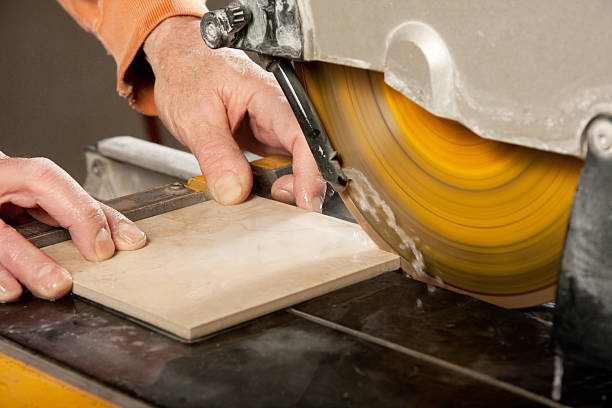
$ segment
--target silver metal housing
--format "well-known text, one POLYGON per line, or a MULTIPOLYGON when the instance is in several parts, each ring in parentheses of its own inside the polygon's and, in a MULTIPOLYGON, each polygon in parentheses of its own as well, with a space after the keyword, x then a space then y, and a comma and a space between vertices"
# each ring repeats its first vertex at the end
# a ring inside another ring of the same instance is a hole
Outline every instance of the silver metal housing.
MULTIPOLYGON (((594 116, 612 113, 612 2, 604 0, 577 1, 477 0, 440 0, 432 1, 410 0, 240 0, 251 8, 276 3, 291 7, 298 4, 300 29, 283 31, 302 35, 301 59, 322 61, 384 72, 386 83, 434 114, 459 121, 482 137, 580 157, 584 157, 583 129, 594 116)), ((242 41, 248 44, 251 33, 262 33, 255 20, 242 41)), ((260 43, 256 51, 276 55, 275 50, 260 43)), ((282 24, 278 24, 276 32, 283 33, 282 24)))

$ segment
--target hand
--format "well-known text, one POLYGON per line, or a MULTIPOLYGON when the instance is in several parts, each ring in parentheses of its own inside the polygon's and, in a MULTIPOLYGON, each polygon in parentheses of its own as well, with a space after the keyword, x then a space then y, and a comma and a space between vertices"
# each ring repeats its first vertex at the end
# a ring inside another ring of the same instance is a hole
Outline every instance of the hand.
POLYGON ((22 290, 20 282, 24 285, 37 297, 48 299, 60 298, 69 292, 72 286, 72 279, 69 273, 18 233, 10 224, 28 213, 40 221, 53 226, 61 226, 68 229, 75 244, 85 258, 94 261, 101 261, 111 257, 116 250, 133 250, 143 247, 146 242, 146 236, 136 225, 115 210, 95 200, 88 194, 63 170, 48 159, 40 158, 9 158, 0 151, 0 246, 0 303, 15 301, 21 296, 22 290))
POLYGON ((144 51, 155 75, 154 95, 158 114, 172 133, 194 153, 215 199, 225 205, 240 203, 248 197, 252 184, 251 170, 238 145, 260 155, 285 153, 293 155, 293 174, 281 178, 274 183, 271 193, 274 198, 281 201, 295 203, 300 207, 320 213, 327 186, 320 174, 299 126, 287 101, 272 74, 266 72, 253 62, 241 51, 230 49, 211 50, 204 43, 199 34, 199 18, 181 16, 166 19, 145 40, 144 51))

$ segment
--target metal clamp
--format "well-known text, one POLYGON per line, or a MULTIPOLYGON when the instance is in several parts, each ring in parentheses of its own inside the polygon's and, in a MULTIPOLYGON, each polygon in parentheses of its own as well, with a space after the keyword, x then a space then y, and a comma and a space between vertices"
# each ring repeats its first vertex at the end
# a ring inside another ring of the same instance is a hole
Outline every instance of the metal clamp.
POLYGON ((590 122, 585 132, 588 148, 572 207, 558 282, 553 336, 555 343, 563 350, 563 355, 609 369, 612 365, 612 349, 609 345, 612 341, 612 116, 599 116, 590 122))
POLYGON ((347 177, 343 172, 339 161, 337 152, 332 148, 330 141, 317 113, 301 83, 290 61, 285 59, 275 59, 265 66, 269 71, 273 73, 282 89, 297 119, 323 178, 332 185, 335 191, 341 192, 347 187, 347 177))

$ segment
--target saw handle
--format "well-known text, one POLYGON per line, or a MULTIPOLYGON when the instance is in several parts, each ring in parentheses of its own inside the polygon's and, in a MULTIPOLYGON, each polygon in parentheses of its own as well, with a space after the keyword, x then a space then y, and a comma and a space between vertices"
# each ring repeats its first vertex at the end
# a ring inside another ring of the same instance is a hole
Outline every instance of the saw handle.
POLYGON ((273 73, 288 100, 312 153, 323 178, 332 185, 335 191, 341 192, 346 188, 347 178, 342 169, 338 160, 338 154, 332 147, 327 134, 318 115, 289 60, 283 59, 275 59, 266 65, 266 69, 273 73))

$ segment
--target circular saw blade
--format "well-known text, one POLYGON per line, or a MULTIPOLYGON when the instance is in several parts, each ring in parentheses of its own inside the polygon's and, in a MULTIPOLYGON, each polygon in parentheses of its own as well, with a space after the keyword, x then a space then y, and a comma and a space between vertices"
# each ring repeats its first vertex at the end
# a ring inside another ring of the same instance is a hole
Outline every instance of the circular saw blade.
POLYGON ((343 197, 356 217, 377 240, 381 239, 403 258, 408 273, 420 279, 510 307, 524 307, 548 301, 553 297, 568 218, 582 162, 575 158, 481 138, 460 124, 431 114, 385 84, 382 73, 323 63, 304 63, 300 68, 304 85, 323 122, 333 146, 339 153, 345 172, 351 181, 343 197))

